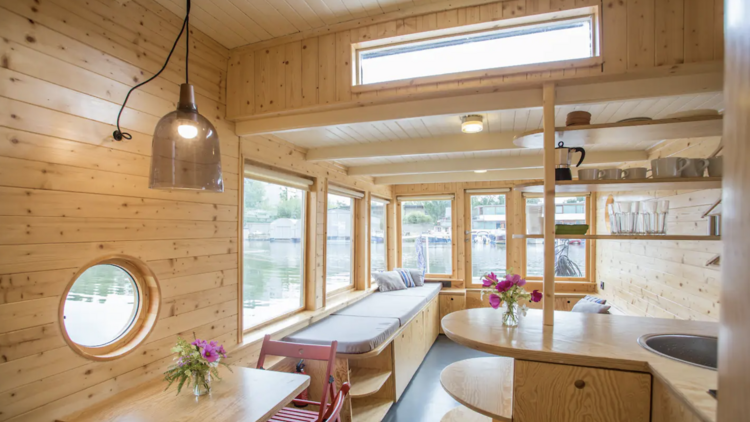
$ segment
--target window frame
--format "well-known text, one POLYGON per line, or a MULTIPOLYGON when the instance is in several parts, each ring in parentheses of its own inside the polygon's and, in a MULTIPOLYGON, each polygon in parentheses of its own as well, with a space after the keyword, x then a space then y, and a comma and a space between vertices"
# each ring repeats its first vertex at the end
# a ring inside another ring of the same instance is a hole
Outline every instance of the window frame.
MULTIPOLYGON (((239 229, 240 245, 240 261, 239 297, 239 314, 240 330, 243 334, 267 326, 305 310, 307 306, 307 291, 308 287, 307 272, 307 255, 308 235, 307 231, 310 209, 309 205, 311 193, 309 189, 303 189, 288 182, 284 183, 285 177, 309 180, 295 175, 289 175, 271 170, 267 170, 257 167, 256 170, 263 170, 258 176, 248 175, 246 170, 241 176, 242 180, 239 229), (243 235, 244 225, 245 205, 244 188, 246 179, 287 187, 304 191, 302 208, 303 213, 300 244, 302 249, 301 274, 301 306, 297 308, 251 326, 245 327, 244 306, 243 302, 244 294, 244 239, 243 235)), ((256 167, 245 162, 245 166, 256 167)))
POLYGON ((601 52, 601 25, 600 6, 596 5, 547 13, 530 15, 456 27, 420 32, 388 38, 351 43, 352 73, 352 92, 356 93, 376 90, 467 79, 483 78, 558 69, 571 69, 595 66, 603 63, 601 52), (592 32, 592 56, 587 58, 527 64, 486 69, 482 69, 365 84, 361 81, 361 54, 370 51, 461 36, 509 30, 525 27, 548 25, 578 19, 590 19, 592 32))
MULTIPOLYGON (((585 273, 584 277, 559 277, 555 276, 555 282, 576 282, 591 283, 595 282, 595 277, 592 272, 595 270, 595 257, 592 257, 593 245, 594 239, 585 239, 585 273)), ((590 231, 595 229, 593 221, 595 202, 594 195, 588 192, 577 194, 566 194, 556 195, 556 198, 573 197, 586 197, 586 202, 584 206, 585 212, 585 221, 590 227, 590 231)), ((542 281, 544 276, 531 276, 527 275, 527 259, 528 239, 523 239, 524 244, 521 250, 521 255, 522 275, 526 280, 533 281, 542 281)), ((521 196, 523 203, 523 216, 522 220, 523 225, 521 229, 523 233, 527 233, 527 227, 526 223, 527 213, 526 200, 529 198, 539 198, 544 199, 543 195, 539 196, 535 195, 521 196)))
POLYGON ((359 227, 357 223, 357 210, 360 205, 363 198, 359 198, 344 194, 349 189, 336 187, 332 193, 330 187, 326 192, 325 208, 326 212, 325 223, 326 230, 325 243, 325 260, 325 274, 323 279, 325 295, 327 298, 354 290, 356 286, 356 276, 355 272, 356 266, 356 254, 358 250, 356 240, 359 227), (350 198, 352 202, 351 211, 351 253, 350 284, 346 286, 335 289, 331 291, 328 291, 328 237, 328 203, 329 195, 332 195, 350 198))
MULTIPOLYGON (((497 188, 499 189, 475 190, 465 190, 465 204, 464 217, 467 224, 465 236, 471 236, 472 224, 472 214, 471 197, 477 196, 501 195, 505 196, 505 212, 506 248, 505 252, 506 264, 506 270, 509 270, 508 266, 510 263, 510 253, 513 229, 512 228, 512 219, 508 219, 509 214, 509 210, 513 209, 513 197, 511 189, 507 188, 497 188)), ((465 252, 465 284, 470 288, 479 288, 483 287, 481 283, 474 283, 473 274, 473 266, 472 245, 471 238, 465 239, 465 252)))
POLYGON ((402 202, 412 202, 436 200, 450 200, 451 204, 451 255, 452 271, 450 274, 430 273, 425 273, 425 279, 446 279, 457 280, 458 259, 457 242, 456 236, 457 232, 457 223, 456 214, 457 200, 453 192, 445 192, 443 193, 434 193, 427 195, 412 195, 414 196, 401 195, 396 198, 396 226, 397 258, 396 263, 398 268, 402 267, 402 252, 403 247, 402 232, 402 202), (441 199, 429 199, 430 197, 439 198, 441 199), (451 196, 451 199, 447 199, 446 196, 451 196))
POLYGON ((146 340, 152 331, 159 317, 161 293, 158 281, 155 275, 145 263, 131 256, 117 254, 107 256, 91 261, 80 268, 69 281, 61 296, 58 311, 58 319, 62 336, 66 342, 76 353, 85 358, 96 361, 107 361, 116 359, 126 355, 133 351, 146 340), (100 265, 111 265, 119 268, 126 272, 132 279, 136 288, 138 301, 136 312, 129 327, 118 337, 111 342, 100 346, 84 346, 73 341, 68 334, 65 324, 65 317, 64 310, 67 297, 74 284, 85 271, 92 267, 100 265))
POLYGON ((371 287, 372 275, 372 237, 371 239, 372 231, 372 205, 374 201, 383 205, 383 215, 384 227, 383 232, 384 256, 385 270, 388 271, 388 242, 389 238, 388 233, 389 226, 388 215, 388 208, 390 204, 390 200, 371 195, 370 198, 370 203, 368 219, 368 232, 367 236, 368 240, 367 278, 366 283, 367 287, 371 287))

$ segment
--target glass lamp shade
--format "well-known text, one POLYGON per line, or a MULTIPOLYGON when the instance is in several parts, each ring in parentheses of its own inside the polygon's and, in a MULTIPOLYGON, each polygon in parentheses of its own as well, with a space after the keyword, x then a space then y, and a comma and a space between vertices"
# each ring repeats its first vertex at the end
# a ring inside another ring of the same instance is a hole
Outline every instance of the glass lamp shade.
POLYGON ((215 128, 206 118, 199 114, 193 99, 192 86, 183 83, 178 109, 166 115, 157 123, 154 133, 152 145, 152 154, 149 187, 153 189, 182 189, 224 192, 221 164, 220 143, 215 128))

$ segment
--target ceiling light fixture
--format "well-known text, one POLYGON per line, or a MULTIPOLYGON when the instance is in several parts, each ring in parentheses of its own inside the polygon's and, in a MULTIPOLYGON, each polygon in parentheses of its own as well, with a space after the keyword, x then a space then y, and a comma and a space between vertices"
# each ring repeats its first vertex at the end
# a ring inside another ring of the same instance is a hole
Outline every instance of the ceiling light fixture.
POLYGON ((483 131, 483 117, 479 115, 468 115, 462 117, 462 123, 461 127, 463 133, 477 133, 483 131))
POLYGON ((486 170, 475 170, 474 172, 478 174, 485 173, 488 171, 486 170))
POLYGON ((117 117, 117 128, 112 135, 116 141, 133 139, 131 135, 120 128, 120 118, 130 95, 134 90, 148 83, 160 75, 166 67, 184 31, 186 39, 185 66, 185 83, 180 85, 180 94, 177 109, 161 118, 154 129, 149 184, 150 189, 179 189, 224 192, 221 164, 220 144, 218 135, 214 127, 205 117, 198 113, 193 86, 188 82, 189 30, 189 19, 191 0, 186 1, 186 13, 182 27, 161 69, 153 76, 129 90, 117 117))

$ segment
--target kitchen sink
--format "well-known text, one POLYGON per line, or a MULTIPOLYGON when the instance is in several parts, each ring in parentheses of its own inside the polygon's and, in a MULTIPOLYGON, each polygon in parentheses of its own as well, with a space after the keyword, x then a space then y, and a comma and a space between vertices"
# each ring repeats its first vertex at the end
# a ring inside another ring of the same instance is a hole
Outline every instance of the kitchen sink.
POLYGON ((646 349, 654 353, 685 363, 708 369, 717 370, 717 362, 718 340, 716 337, 679 334, 648 334, 642 336, 638 339, 638 343, 646 349))

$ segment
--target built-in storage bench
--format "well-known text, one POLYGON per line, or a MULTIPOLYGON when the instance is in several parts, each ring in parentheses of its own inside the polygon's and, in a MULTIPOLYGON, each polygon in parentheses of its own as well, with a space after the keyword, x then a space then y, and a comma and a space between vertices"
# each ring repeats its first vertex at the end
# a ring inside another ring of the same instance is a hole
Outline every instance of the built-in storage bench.
POLYGON ((440 322, 439 292, 440 285, 428 282, 424 287, 382 293, 378 292, 352 306, 343 309, 313 325, 286 337, 284 340, 302 343, 328 344, 333 340, 339 341, 336 368, 337 385, 347 381, 352 385, 345 410, 342 414, 342 422, 376 422, 381 421, 393 403, 399 399, 419 367, 438 335, 440 322))

